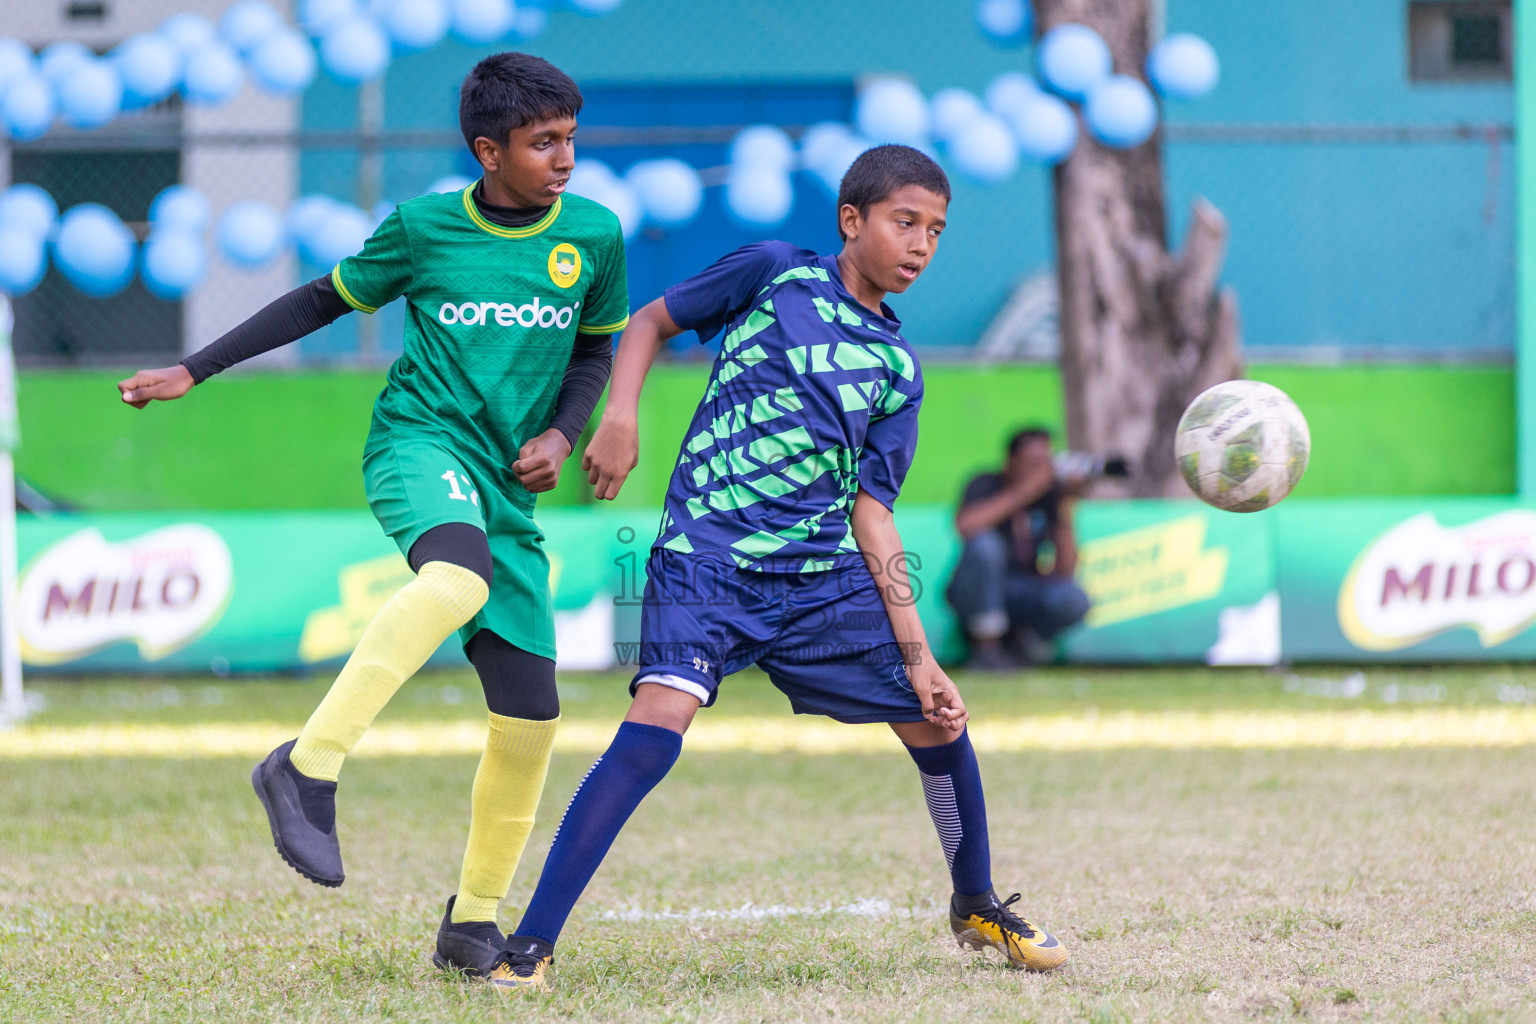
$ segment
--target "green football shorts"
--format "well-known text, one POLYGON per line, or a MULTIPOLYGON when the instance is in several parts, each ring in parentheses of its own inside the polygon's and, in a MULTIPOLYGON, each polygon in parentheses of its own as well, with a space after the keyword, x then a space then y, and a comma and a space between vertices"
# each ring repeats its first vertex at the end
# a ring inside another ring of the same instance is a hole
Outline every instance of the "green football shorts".
POLYGON ((493 577, 486 605, 460 631, 461 642, 467 643, 479 629, 490 629, 514 645, 551 659, 556 653, 550 583, 550 564, 543 548, 544 536, 531 517, 488 481, 482 481, 466 460, 431 442, 409 441, 366 455, 363 466, 368 504, 379 523, 407 557, 413 544, 428 530, 447 523, 464 523, 480 527, 487 535, 493 562, 493 577))

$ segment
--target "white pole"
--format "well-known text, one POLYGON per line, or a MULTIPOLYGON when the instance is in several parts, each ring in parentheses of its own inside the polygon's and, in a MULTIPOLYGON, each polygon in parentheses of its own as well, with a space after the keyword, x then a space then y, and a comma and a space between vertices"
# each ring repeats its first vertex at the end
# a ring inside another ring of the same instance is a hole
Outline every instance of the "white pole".
POLYGON ((17 722, 25 716, 27 710, 23 689, 17 608, 17 581, 18 569, 14 469, 12 451, 19 439, 15 386, 14 360, 10 343, 12 319, 9 303, 0 295, 0 724, 17 722))

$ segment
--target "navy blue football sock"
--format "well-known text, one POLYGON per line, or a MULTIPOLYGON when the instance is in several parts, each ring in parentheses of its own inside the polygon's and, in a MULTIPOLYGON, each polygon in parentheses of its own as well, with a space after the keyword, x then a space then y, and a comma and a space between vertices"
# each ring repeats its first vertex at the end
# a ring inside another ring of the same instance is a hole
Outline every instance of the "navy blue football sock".
POLYGON ((906 748, 919 769, 926 802, 952 875, 954 891, 964 897, 988 892, 991 888, 989 839, 983 790, 977 760, 967 732, 962 732, 958 738, 944 746, 906 748))
POLYGON ((666 728, 631 722, 622 723, 610 746, 589 771, 573 797, 558 828, 531 901, 514 934, 555 944, 569 913, 629 817, 676 761, 682 746, 682 735, 666 728))

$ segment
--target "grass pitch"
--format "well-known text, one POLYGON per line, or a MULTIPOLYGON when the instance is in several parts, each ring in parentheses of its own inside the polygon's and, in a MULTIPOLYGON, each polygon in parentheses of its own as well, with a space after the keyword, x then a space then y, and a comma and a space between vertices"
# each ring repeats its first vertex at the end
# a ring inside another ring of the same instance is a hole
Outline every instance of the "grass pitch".
MULTIPOLYGON (((247 774, 261 751, 296 732, 326 682, 53 682, 36 687, 48 705, 22 728, 0 735, 0 1021, 591 1021, 1522 1020, 1536 1018, 1536 669, 1493 669, 1258 672, 1060 670, 1001 680, 962 677, 987 783, 996 885, 1071 947, 1073 962, 1052 976, 1025 975, 954 947, 943 918, 948 879, 913 767, 887 730, 796 720, 761 676, 734 677, 688 739, 679 765, 637 813, 576 910, 559 948, 553 994, 512 1000, 438 974, 427 961, 443 902, 456 885, 483 707, 472 674, 435 674, 408 683, 344 773, 338 811, 349 881, 335 892, 305 883, 276 857, 247 774)), ((563 678, 564 727, 535 834, 502 916, 508 927, 531 890, 561 809, 628 703, 620 677, 563 678)))

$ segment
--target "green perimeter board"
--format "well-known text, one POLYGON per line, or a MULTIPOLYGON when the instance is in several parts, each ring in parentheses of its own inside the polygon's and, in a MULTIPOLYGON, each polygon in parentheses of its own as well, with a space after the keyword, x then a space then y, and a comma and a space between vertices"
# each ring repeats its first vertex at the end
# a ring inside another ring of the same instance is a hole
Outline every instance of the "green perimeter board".
MULTIPOLYGON (((93 511, 360 508, 364 506, 360 460, 373 400, 383 384, 383 371, 246 372, 219 376, 180 401, 136 411, 116 401, 117 372, 25 372, 19 381, 22 445, 17 457, 20 474, 47 493, 93 511)), ((1250 372, 1290 393, 1308 417, 1314 440, 1313 460, 1296 495, 1303 497, 1510 494, 1515 488, 1515 378, 1508 367, 1415 365, 1287 366, 1259 364, 1250 372)), ((929 363, 918 454, 902 496, 905 503, 952 504, 970 475, 996 465, 1009 432, 1033 422, 1059 427, 1062 411, 1056 369, 1038 365, 981 366, 929 363)), ((658 507, 678 449, 707 377, 706 363, 658 365, 649 379, 641 410, 641 462, 618 502, 621 507, 658 507)), ((540 499, 545 507, 580 505, 591 499, 579 469, 580 450, 569 461, 558 490, 540 499)))

